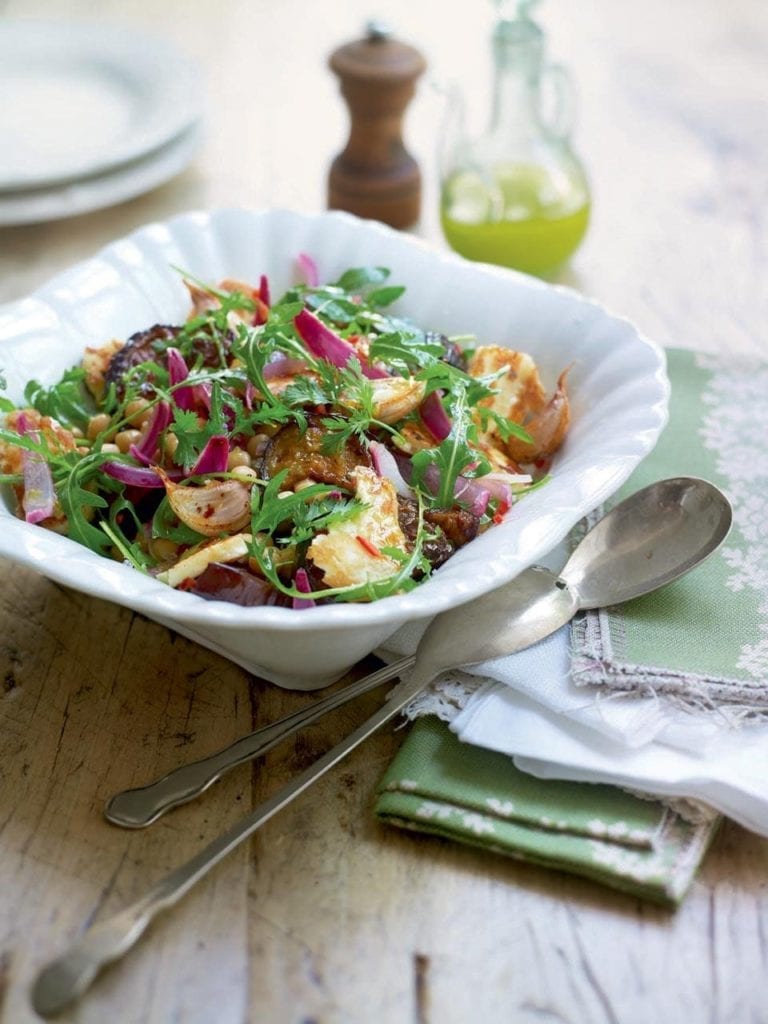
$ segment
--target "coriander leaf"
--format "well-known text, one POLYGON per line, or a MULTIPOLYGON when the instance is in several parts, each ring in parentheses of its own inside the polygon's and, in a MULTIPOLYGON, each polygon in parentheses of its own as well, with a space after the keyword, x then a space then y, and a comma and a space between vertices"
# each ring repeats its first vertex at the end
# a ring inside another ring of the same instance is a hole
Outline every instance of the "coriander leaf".
MULTIPOLYGON (((283 470, 267 483, 262 491, 258 486, 253 488, 251 502, 252 515, 251 524, 252 537, 272 537, 275 533, 280 532, 275 542, 283 547, 299 545, 312 540, 317 533, 358 514, 365 506, 355 498, 340 496, 337 487, 324 484, 317 484, 298 491, 286 493, 281 491, 287 470, 283 470)), ((256 546, 261 548, 261 542, 257 541, 256 546)))
POLYGON ((173 454, 173 461, 178 465, 184 467, 192 466, 207 442, 208 436, 206 432, 200 428, 197 414, 190 410, 184 410, 173 407, 173 418, 174 431, 178 444, 173 454))
POLYGON ((299 375, 283 391, 281 397, 284 403, 289 406, 306 405, 325 405, 332 401, 332 397, 325 391, 320 382, 312 378, 299 375))
POLYGON ((295 495, 302 501, 291 502, 292 506, 288 511, 292 519, 291 533, 277 541, 282 545, 299 544, 312 540, 317 533, 328 529, 334 525, 356 517, 363 509, 365 504, 354 498, 332 497, 325 487, 326 495, 320 495, 317 491, 314 497, 306 497, 313 488, 306 488, 295 495))

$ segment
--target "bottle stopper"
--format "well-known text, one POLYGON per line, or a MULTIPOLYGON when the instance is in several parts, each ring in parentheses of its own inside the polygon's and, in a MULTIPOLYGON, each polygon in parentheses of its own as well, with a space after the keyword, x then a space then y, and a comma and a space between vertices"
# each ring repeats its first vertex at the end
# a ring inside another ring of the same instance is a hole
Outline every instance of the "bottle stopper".
POLYGON ((378 22, 369 22, 365 38, 342 45, 330 55, 329 65, 340 81, 340 89, 350 113, 350 134, 344 150, 336 156, 331 165, 328 184, 328 208, 345 210, 364 218, 375 219, 397 228, 411 227, 419 218, 421 195, 421 175, 416 161, 406 150, 402 137, 402 121, 407 106, 414 94, 416 80, 426 69, 426 62, 418 50, 393 38, 389 28, 378 22))

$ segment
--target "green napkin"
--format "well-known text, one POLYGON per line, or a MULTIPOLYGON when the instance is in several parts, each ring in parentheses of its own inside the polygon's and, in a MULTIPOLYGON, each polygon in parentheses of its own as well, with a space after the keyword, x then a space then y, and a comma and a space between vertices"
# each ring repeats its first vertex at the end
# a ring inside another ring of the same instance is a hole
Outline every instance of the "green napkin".
POLYGON ((675 905, 682 899, 717 827, 719 818, 693 825, 659 802, 641 799, 612 786, 535 779, 515 768, 510 757, 460 742, 444 723, 431 716, 418 719, 381 781, 375 808, 376 816, 389 824, 469 844, 496 853, 589 877, 621 890, 667 905, 675 905))

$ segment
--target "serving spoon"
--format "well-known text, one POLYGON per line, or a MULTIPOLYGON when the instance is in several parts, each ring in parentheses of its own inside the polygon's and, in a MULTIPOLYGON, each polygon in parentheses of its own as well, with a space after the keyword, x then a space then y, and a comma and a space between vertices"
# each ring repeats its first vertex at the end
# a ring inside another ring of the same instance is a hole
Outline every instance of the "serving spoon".
MULTIPOLYGON (((688 571, 720 543, 730 526, 730 509, 725 498, 710 484, 689 477, 660 482, 635 494, 613 509, 578 545, 559 576, 537 565, 522 572, 503 595, 503 609, 508 627, 515 627, 510 641, 516 645, 526 629, 526 645, 541 639, 569 620, 577 610, 614 605, 650 591, 688 571)), ((414 654, 394 662, 317 702, 255 731, 205 758, 183 765, 151 783, 115 794, 106 805, 105 816, 111 823, 128 828, 144 828, 167 812, 198 797, 226 772, 269 751, 282 740, 321 718, 327 713, 409 671, 416 661, 414 654)), ((460 635, 466 664, 471 662, 476 652, 466 650, 474 635, 467 627, 467 611, 473 607, 464 605, 439 616, 444 631, 460 635)), ((477 660, 493 656, 479 649, 477 660)), ((502 600, 500 590, 494 600, 502 600)))
POLYGON ((728 500, 713 484, 694 478, 676 478, 651 485, 615 507, 583 538, 559 576, 541 567, 531 567, 509 583, 458 608, 437 615, 426 629, 413 659, 405 659, 392 668, 411 667, 411 675, 392 690, 382 707, 330 750, 198 854, 154 884, 146 894, 115 915, 92 926, 69 950, 42 969, 33 985, 31 996, 35 1011, 44 1016, 56 1014, 85 992, 103 966, 123 956, 138 940, 157 913, 174 904, 231 851, 405 707, 441 672, 520 651, 565 625, 578 609, 616 603, 645 594, 691 569, 711 553, 727 535, 732 515, 728 500))

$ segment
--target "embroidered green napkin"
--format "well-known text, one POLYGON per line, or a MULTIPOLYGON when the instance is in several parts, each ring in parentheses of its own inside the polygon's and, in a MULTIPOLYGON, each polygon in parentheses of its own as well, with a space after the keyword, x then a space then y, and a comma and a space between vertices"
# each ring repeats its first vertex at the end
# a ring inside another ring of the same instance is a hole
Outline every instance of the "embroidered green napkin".
POLYGON ((517 770, 508 756, 459 742, 446 724, 431 716, 418 719, 380 783, 375 814, 387 823, 480 847, 488 851, 589 877, 613 887, 667 905, 676 905, 683 897, 718 825, 719 818, 692 825, 658 802, 640 799, 612 786, 541 780, 517 770))

